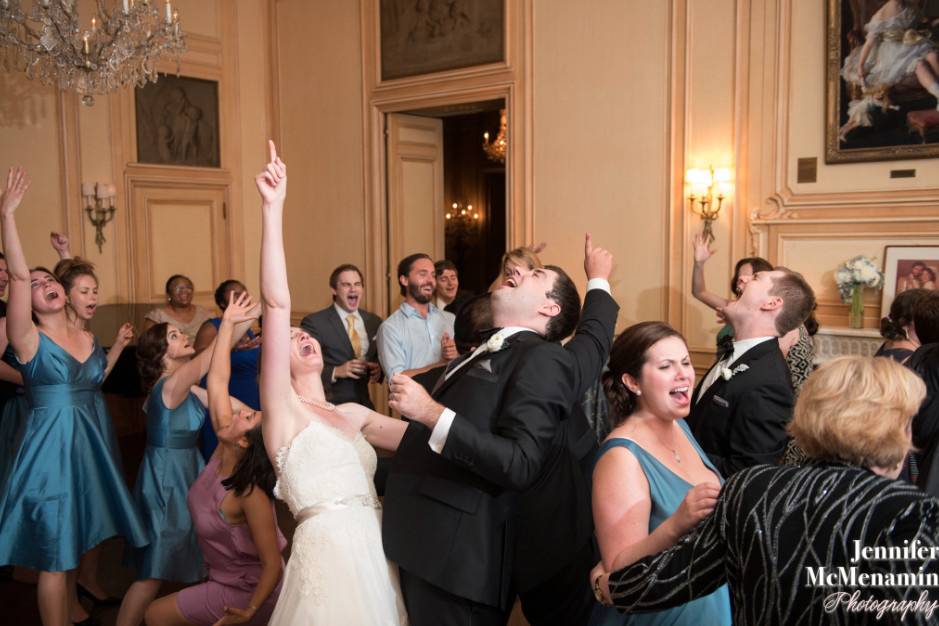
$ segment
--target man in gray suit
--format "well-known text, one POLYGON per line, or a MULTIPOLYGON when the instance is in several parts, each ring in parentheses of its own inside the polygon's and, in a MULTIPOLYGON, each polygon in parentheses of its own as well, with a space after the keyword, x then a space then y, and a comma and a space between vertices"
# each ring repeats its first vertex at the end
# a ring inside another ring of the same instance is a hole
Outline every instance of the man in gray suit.
POLYGON ((378 382, 382 374, 377 357, 377 344, 374 339, 382 320, 376 315, 359 308, 364 294, 362 274, 354 264, 342 264, 333 271, 329 280, 333 298, 333 304, 324 309, 305 316, 300 326, 320 343, 323 353, 323 364, 322 378, 327 397, 332 403, 355 402, 373 409, 368 389, 369 380, 378 382))

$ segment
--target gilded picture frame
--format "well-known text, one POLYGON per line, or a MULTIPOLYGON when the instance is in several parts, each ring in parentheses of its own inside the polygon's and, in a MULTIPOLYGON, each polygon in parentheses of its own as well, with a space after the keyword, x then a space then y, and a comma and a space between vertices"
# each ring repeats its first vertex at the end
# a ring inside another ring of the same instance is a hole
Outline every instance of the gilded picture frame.
POLYGON ((505 62, 505 0, 379 0, 379 13, 381 81, 385 81, 494 63, 505 62))
POLYGON ((827 15, 826 114, 826 163, 844 163, 939 157, 939 114, 936 97, 925 88, 915 69, 921 61, 928 65, 929 73, 939 75, 939 0, 828 0, 827 15), (863 78, 858 74, 858 60, 865 58, 863 78))

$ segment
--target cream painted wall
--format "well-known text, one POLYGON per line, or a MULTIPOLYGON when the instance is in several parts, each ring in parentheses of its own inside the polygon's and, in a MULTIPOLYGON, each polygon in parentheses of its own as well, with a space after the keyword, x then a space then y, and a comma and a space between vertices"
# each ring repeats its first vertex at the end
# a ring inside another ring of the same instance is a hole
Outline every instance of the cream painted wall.
MULTIPOLYGON (((361 33, 359 3, 346 0, 281 0, 275 3, 279 126, 276 130, 282 155, 289 168, 289 188, 285 219, 285 242, 293 310, 297 313, 320 309, 331 301, 327 278, 335 266, 348 261, 364 268, 365 252, 364 230, 363 115, 361 33)), ((366 308, 379 308, 378 303, 364 302, 366 308)))
MULTIPOLYGON (((49 245, 49 231, 71 232, 73 251, 95 262, 100 281, 100 304, 111 305, 129 301, 129 265, 146 263, 129 234, 127 191, 123 179, 136 155, 126 150, 125 135, 133 132, 132 95, 129 120, 127 106, 129 91, 97 97, 94 107, 79 106, 72 96, 61 98, 53 91, 18 74, 0 73, 0 152, 3 170, 16 163, 26 166, 34 182, 18 219, 29 263, 52 265, 57 258, 49 245), (114 182, 119 184, 118 215, 104 230, 107 240, 101 254, 94 243, 94 231, 83 214, 78 189, 70 188, 65 196, 66 182, 114 182), (71 231, 64 216, 70 215, 71 231)), ((231 99, 236 127, 222 130, 223 161, 232 175, 228 209, 233 246, 230 252, 233 267, 243 264, 245 282, 257 293, 260 229, 253 175, 266 161, 265 140, 271 133, 272 104, 269 0, 242 0, 229 4, 227 0, 176 0, 182 27, 187 34, 189 51, 184 59, 197 74, 220 78, 223 90, 229 80, 237 89, 231 99), (236 18, 231 26, 228 14, 236 18)), ((99 329, 118 324, 127 311, 102 312, 99 329)), ((206 242, 185 240, 188 247, 204 246, 206 242)), ((173 257, 173 250, 161 250, 163 258, 173 257)), ((88 12, 89 0, 82 0, 83 15, 88 12)), ((215 285, 199 285, 210 292, 215 285)))
POLYGON ((4 177, 1 184, 5 184, 7 169, 17 165, 25 168, 31 180, 31 186, 17 214, 17 223, 28 263, 32 266, 39 265, 52 266, 58 258, 49 245, 49 230, 64 230, 62 199, 62 180, 60 168, 59 115, 58 97, 51 88, 42 87, 18 74, 0 73, 0 173, 4 177))
POLYGON ((667 2, 642 3, 596 0, 574 3, 563 0, 538 0, 533 6, 534 212, 535 240, 549 242, 542 259, 566 268, 583 288, 583 233, 590 230, 597 244, 611 249, 617 260, 612 281, 615 295, 621 305, 620 325, 646 319, 661 319, 665 316, 669 161, 668 157, 669 97, 669 7, 667 2))

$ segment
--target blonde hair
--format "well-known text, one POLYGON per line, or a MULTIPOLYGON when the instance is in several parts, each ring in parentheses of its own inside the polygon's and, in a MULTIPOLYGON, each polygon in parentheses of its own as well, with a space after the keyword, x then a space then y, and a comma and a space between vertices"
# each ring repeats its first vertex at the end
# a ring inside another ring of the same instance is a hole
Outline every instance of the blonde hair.
POLYGON ((925 385, 919 377, 902 365, 888 358, 875 357, 845 356, 826 362, 807 379, 802 388, 788 430, 808 456, 817 459, 839 460, 862 467, 892 468, 900 464, 910 448, 910 422, 925 397, 925 385))
POLYGON ((544 266, 537 254, 531 248, 525 247, 519 247, 505 253, 502 258, 502 269, 504 273, 509 262, 513 262, 517 264, 526 266, 528 270, 545 267, 544 266))

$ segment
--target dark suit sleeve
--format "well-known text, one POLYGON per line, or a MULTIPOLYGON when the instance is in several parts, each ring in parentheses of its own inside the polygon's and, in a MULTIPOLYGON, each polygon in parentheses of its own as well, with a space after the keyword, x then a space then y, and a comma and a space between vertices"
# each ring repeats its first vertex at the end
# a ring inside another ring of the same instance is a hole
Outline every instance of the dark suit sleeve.
POLYGON ((558 344, 542 343, 521 356, 511 378, 507 381, 500 412, 493 422, 491 430, 478 428, 475 424, 458 414, 453 420, 442 454, 448 460, 504 488, 520 490, 533 483, 540 473, 545 457, 561 421, 570 408, 572 366, 570 358, 558 344))
POLYGON ((565 347, 574 359, 575 364, 572 401, 579 400, 598 379, 603 367, 609 358, 619 306, 609 293, 602 289, 592 289, 587 292, 580 321, 575 334, 565 347))
POLYGON ((623 611, 636 612, 656 611, 679 606, 713 592, 726 582, 725 558, 727 549, 720 532, 720 521, 725 513, 726 485, 714 511, 672 547, 660 553, 646 557, 624 568, 611 573, 609 579, 611 597, 616 608, 623 611))
MULTIPOLYGON (((380 317, 372 313, 367 313, 364 317, 364 321, 368 335, 369 344, 369 348, 365 357, 366 361, 379 363, 378 353, 377 338, 378 329, 382 321, 380 317)), ((377 381, 379 383, 383 382, 385 377, 384 371, 382 370, 377 381)))
POLYGON ((784 451, 788 440, 786 427, 792 416, 793 404, 793 394, 790 387, 780 384, 760 385, 746 392, 735 400, 735 412, 732 426, 729 431, 728 457, 719 469, 725 477, 745 468, 761 464, 776 464, 784 451))
MULTIPOLYGON (((317 315, 314 313, 304 317, 301 322, 301 328, 322 344, 329 340, 324 335, 325 330, 317 315)), ((328 392, 332 386, 332 376, 335 367, 342 363, 333 363, 328 361, 326 357, 327 350, 323 350, 323 368, 321 374, 321 378, 324 390, 328 392)))

